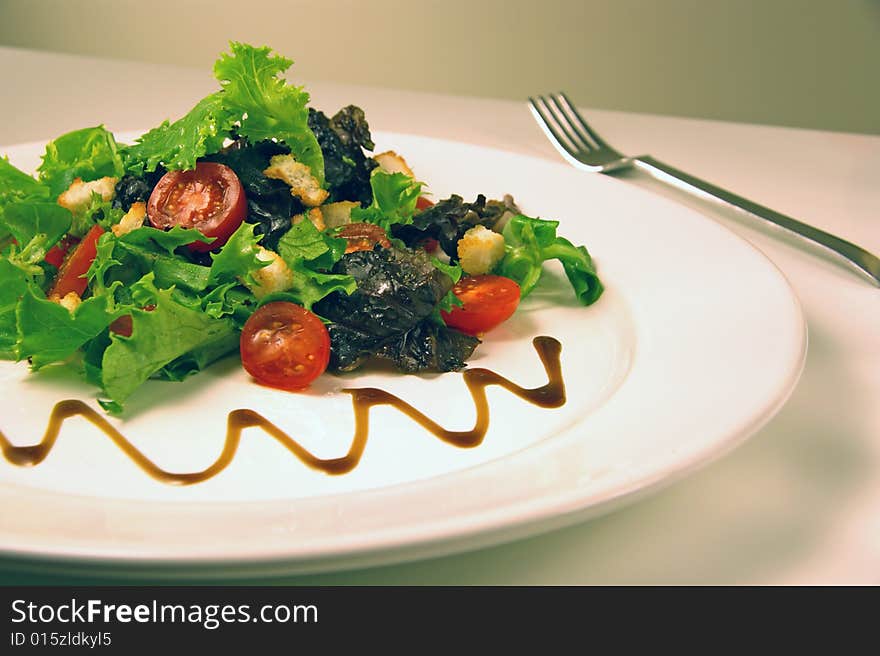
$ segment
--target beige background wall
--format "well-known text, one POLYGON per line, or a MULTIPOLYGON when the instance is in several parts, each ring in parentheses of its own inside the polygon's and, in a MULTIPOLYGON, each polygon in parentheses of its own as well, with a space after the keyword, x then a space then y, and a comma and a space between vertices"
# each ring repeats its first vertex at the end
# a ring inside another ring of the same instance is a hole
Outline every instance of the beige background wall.
POLYGON ((192 66, 209 66, 230 39, 268 45, 296 60, 295 79, 320 79, 401 88, 522 99, 529 94, 565 88, 579 104, 603 108, 880 134, 880 0, 316 0, 134 0, 0 0, 0 44, 192 66))

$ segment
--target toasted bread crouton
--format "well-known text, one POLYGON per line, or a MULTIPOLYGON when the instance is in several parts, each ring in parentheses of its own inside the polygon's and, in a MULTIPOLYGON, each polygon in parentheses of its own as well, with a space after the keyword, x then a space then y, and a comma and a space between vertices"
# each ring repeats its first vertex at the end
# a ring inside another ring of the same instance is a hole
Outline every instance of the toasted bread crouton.
POLYGON ((313 176, 308 166, 296 161, 291 154, 274 155, 270 161, 270 166, 262 172, 268 177, 284 181, 291 189, 291 195, 298 197, 307 206, 315 208, 325 201, 329 194, 327 190, 321 188, 319 181, 313 176))
POLYGON ((112 226, 111 229, 115 236, 120 237, 130 232, 143 226, 146 215, 146 206, 144 202, 134 202, 131 206, 128 212, 122 218, 118 224, 112 226))
POLYGON ((271 293, 286 291, 293 286, 294 274, 279 255, 260 246, 256 258, 271 264, 255 271, 251 274, 255 284, 247 284, 258 300, 271 293))
POLYGON ((105 202, 112 200, 115 196, 115 186, 119 179, 112 177, 104 177, 97 180, 84 183, 81 178, 75 178, 68 189, 58 196, 58 204, 73 212, 87 208, 91 200, 92 192, 98 193, 105 202))
POLYGON ((321 208, 325 225, 329 228, 336 228, 351 223, 351 210, 361 205, 357 202, 353 201, 341 201, 325 204, 321 208))
POLYGON ((415 175, 403 157, 392 151, 388 151, 375 155, 373 159, 378 163, 380 168, 387 173, 403 173, 415 180, 415 175))
POLYGON ((307 217, 320 232, 326 229, 322 206, 309 209, 306 213, 296 215, 291 218, 291 223, 295 225, 303 221, 307 217))
POLYGON ((71 313, 73 313, 82 301, 80 296, 75 291, 71 291, 62 297, 56 294, 51 295, 48 300, 59 304, 71 313))
POLYGON ((504 239, 502 235, 486 228, 480 224, 466 231, 457 244, 458 254, 461 267, 467 274, 474 275, 486 274, 492 271, 505 254, 504 239))

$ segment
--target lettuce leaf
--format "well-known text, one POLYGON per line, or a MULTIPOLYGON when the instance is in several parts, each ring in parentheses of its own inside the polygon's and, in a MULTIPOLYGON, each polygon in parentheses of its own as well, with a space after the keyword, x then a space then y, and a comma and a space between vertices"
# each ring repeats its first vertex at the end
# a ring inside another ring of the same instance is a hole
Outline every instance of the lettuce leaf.
POLYGON ((310 265, 316 268, 330 269, 344 253, 348 242, 343 238, 332 237, 320 231, 311 221, 304 220, 293 225, 290 229, 278 242, 277 251, 288 265, 298 260, 308 261, 310 265))
POLYGON ((156 285, 161 288, 177 287, 191 293, 201 293, 208 287, 210 280, 210 272, 208 268, 175 256, 170 256, 145 247, 121 241, 119 245, 122 252, 126 254, 130 263, 133 259, 138 262, 138 270, 143 275, 151 272, 155 277, 156 285))
POLYGON ((343 274, 325 273, 316 271, 301 263, 296 263, 291 268, 294 274, 294 283, 291 293, 294 301, 307 309, 311 310, 313 305, 333 292, 339 292, 349 296, 358 288, 356 282, 351 276, 343 274))
POLYGON ((18 339, 16 355, 18 359, 29 358, 32 368, 36 370, 55 362, 63 361, 89 341, 98 336, 115 319, 128 311, 111 305, 110 294, 90 298, 82 302, 72 313, 59 304, 46 299, 31 286, 23 295, 16 309, 18 339))
POLYGON ((41 200, 22 200, 5 206, 0 217, 0 227, 12 235, 17 243, 12 245, 7 256, 9 262, 32 276, 42 276, 42 270, 39 265, 53 245, 58 242, 71 226, 72 216, 68 210, 52 202, 41 200))
POLYGON ((39 180, 49 187, 51 197, 56 197, 68 188, 74 179, 78 177, 87 182, 107 176, 120 177, 124 172, 123 164, 114 136, 102 126, 73 131, 59 137, 47 145, 41 164, 38 168, 39 180))
POLYGON ((136 176, 155 171, 161 166, 169 170, 194 169, 198 159, 220 151, 226 139, 234 134, 255 143, 266 140, 282 141, 298 161, 307 165, 318 180, 324 183, 323 155, 315 135, 309 127, 308 93, 300 87, 289 85, 281 76, 292 64, 291 60, 271 54, 269 47, 257 48, 246 44, 230 42, 231 54, 224 52, 214 64, 214 73, 222 88, 199 101, 186 115, 173 122, 166 121, 138 138, 134 144, 120 147, 124 171, 136 176))
POLYGON ((260 249, 259 242, 263 236, 254 234, 255 224, 242 223, 225 244, 218 254, 213 254, 208 283, 214 285, 242 280, 248 280, 251 274, 258 269, 267 266, 268 262, 261 260, 257 257, 260 249))
POLYGON ((199 241, 210 243, 215 239, 206 236, 196 229, 186 228, 176 225, 169 230, 162 230, 147 226, 143 226, 123 235, 121 239, 124 243, 143 246, 154 245, 168 254, 173 255, 176 248, 199 241))
POLYGON ((201 343, 188 352, 175 359, 163 367, 152 376, 155 378, 171 381, 178 382, 200 371, 221 358, 239 349, 240 336, 238 330, 230 330, 213 333, 201 343))
POLYGON ((28 284, 28 277, 26 273, 5 258, 0 257, 0 359, 17 359, 17 353, 16 344, 18 340, 18 333, 16 323, 16 308, 20 300, 27 290, 28 284))
POLYGON ((167 121, 138 138, 135 144, 121 147, 126 171, 134 175, 141 175, 145 172, 153 172, 160 164, 169 170, 194 169, 198 158, 220 149, 236 119, 223 102, 223 92, 216 92, 200 100, 188 114, 172 123, 167 121))
POLYGON ((346 239, 331 237, 320 231, 308 219, 294 225, 279 241, 277 251, 293 273, 294 284, 290 294, 291 300, 310 310, 312 305, 332 293, 337 291, 348 295, 354 292, 357 286, 354 278, 349 275, 328 272, 344 254, 346 246, 346 239))
POLYGON ((56 203, 45 201, 20 201, 6 206, 1 221, 23 249, 36 240, 48 248, 55 244, 69 229, 72 218, 70 211, 56 203))
MULTIPOLYGON (((451 288, 440 301, 434 315, 435 321, 445 325, 440 312, 450 312, 453 308, 463 306, 463 302, 457 297, 451 288)), ((434 256, 431 259, 435 267, 448 275, 454 284, 460 280, 464 273, 460 265, 456 264, 446 264, 434 256)))
POLYGON ((250 290, 234 282, 229 282, 214 288, 200 299, 201 306, 205 313, 214 318, 221 318, 225 316, 230 316, 238 328, 242 328, 244 323, 257 306, 256 300, 250 290))
POLYGON ((0 211, 7 203, 28 199, 48 199, 50 194, 49 187, 15 167, 9 162, 7 157, 0 157, 0 211))
MULTIPOLYGON (((208 285, 210 269, 181 257, 168 254, 166 248, 176 242, 200 239, 198 231, 169 231, 169 241, 162 243, 161 232, 150 228, 141 228, 119 237, 107 232, 98 240, 95 258, 87 274, 90 288, 95 295, 99 294, 113 282, 121 282, 125 288, 118 291, 124 296, 129 295, 128 288, 148 273, 154 276, 155 284, 160 288, 179 287, 191 293, 201 293, 208 285)), ((131 298, 123 298, 127 303, 131 298)))
POLYGON ((287 144, 296 160, 308 166, 316 178, 323 183, 324 179, 323 155, 317 140, 308 123, 308 110, 309 94, 300 87, 287 84, 281 76, 292 64, 291 60, 272 54, 269 47, 257 48, 246 44, 230 42, 231 55, 223 53, 214 65, 214 73, 222 87, 222 104, 241 119, 237 133, 255 142, 268 139, 278 139, 287 144))
POLYGON ((9 231, 2 222, 3 211, 4 207, 12 203, 26 200, 37 201, 48 200, 50 192, 48 187, 29 175, 20 170, 11 164, 6 157, 0 157, 0 249, 9 241, 10 235, 9 231))
POLYGON ((544 260, 556 259, 560 261, 580 303, 588 306, 600 297, 604 288, 594 268, 590 254, 584 246, 575 247, 570 241, 556 235, 558 221, 545 220, 518 215, 512 218, 503 230, 506 253, 498 268, 499 273, 516 281, 520 285, 523 298, 530 293, 540 279, 544 260))
POLYGON ((353 208, 351 215, 352 221, 359 221, 373 223, 380 226, 389 233, 393 225, 406 225, 412 223, 417 201, 421 193, 422 184, 403 173, 388 173, 378 168, 373 170, 370 179, 373 196, 373 203, 368 208, 353 208))
MULTIPOLYGON (((104 406, 113 410, 121 409, 121 405, 136 389, 157 372, 188 354, 199 368, 227 353, 237 345, 237 331, 231 320, 213 318, 204 312, 192 309, 174 300, 171 289, 160 290, 155 286, 152 275, 148 274, 132 286, 132 296, 137 306, 155 306, 149 311, 132 307, 132 333, 130 337, 111 334, 109 344, 102 354, 100 378, 104 393, 113 404, 104 406)), ((196 370, 195 366, 174 368, 174 378, 179 380, 185 370, 190 373, 196 370)))

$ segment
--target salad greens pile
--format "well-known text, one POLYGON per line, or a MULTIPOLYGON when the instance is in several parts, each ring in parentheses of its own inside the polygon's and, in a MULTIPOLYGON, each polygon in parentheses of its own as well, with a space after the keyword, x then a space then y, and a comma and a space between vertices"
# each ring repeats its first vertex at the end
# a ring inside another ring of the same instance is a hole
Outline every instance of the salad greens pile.
POLYGON ((282 78, 292 62, 263 48, 233 42, 213 67, 220 89, 199 101, 187 115, 154 128, 130 144, 120 144, 102 125, 73 131, 50 142, 34 177, 17 169, 5 158, 0 158, 0 359, 27 360, 33 370, 61 363, 79 368, 87 380, 100 388, 103 408, 119 413, 126 399, 149 378, 179 381, 238 349, 241 327, 262 303, 286 299, 313 311, 326 322, 331 339, 331 369, 351 370, 373 355, 390 359, 402 372, 461 369, 480 340, 447 327, 439 314, 461 304, 451 289, 462 274, 456 244, 471 227, 482 225, 503 235, 505 254, 493 271, 518 281, 524 297, 537 285, 545 259, 559 259, 582 305, 593 303, 603 291, 587 250, 556 235, 557 222, 523 216, 510 199, 467 203, 455 195, 423 210, 416 209, 423 185, 406 173, 385 171, 369 153, 374 147, 363 111, 350 105, 331 117, 309 106, 309 93, 282 78), (226 242, 208 254, 187 248, 191 243, 212 241, 196 229, 178 226, 162 231, 146 223, 129 231, 117 229, 135 203, 146 202, 159 179, 169 171, 193 169, 202 160, 226 165, 239 177, 247 202, 247 217, 226 242), (386 231, 393 246, 349 253, 339 228, 307 219, 312 208, 291 191, 289 183, 264 174, 272 158, 282 156, 304 165, 326 194, 325 208, 331 203, 352 205, 347 221, 372 223, 386 231), (60 270, 46 259, 53 249, 88 238, 96 229, 100 234, 85 275, 86 289, 72 304, 51 295, 60 270), (73 209, 59 204, 59 196, 77 184, 107 178, 114 184, 112 195, 93 192, 73 209), (272 264, 267 252, 280 258, 292 276, 289 286, 260 294, 260 271, 272 264), (439 242, 438 257, 431 257, 421 248, 427 238, 439 242))

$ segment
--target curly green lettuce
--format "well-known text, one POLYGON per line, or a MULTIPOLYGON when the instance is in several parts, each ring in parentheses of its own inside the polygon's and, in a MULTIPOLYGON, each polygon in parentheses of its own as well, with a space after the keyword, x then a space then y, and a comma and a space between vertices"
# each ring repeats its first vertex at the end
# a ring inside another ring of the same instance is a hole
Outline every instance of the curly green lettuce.
POLYGON ((134 144, 121 147, 126 171, 135 175, 154 171, 161 165, 170 170, 187 170, 195 168, 198 159, 206 154, 220 150, 236 119, 223 103, 221 92, 216 92, 200 100, 190 112, 172 123, 167 120, 138 138, 134 144))
POLYGON ((308 94, 303 88, 288 84, 281 75, 293 64, 291 60, 272 54, 270 48, 230 42, 230 54, 223 53, 214 65, 214 73, 222 88, 199 101, 189 113, 174 122, 167 121, 137 139, 135 144, 121 148, 126 170, 135 175, 156 170, 160 165, 170 170, 193 169, 199 157, 218 152, 231 132, 255 142, 273 138, 286 144, 297 161, 307 165, 318 180, 324 182, 324 169, 322 151, 308 123, 308 94))
POLYGON ((290 292, 291 299, 310 310, 314 304, 330 294, 337 291, 350 296, 357 288, 356 282, 352 276, 328 272, 345 253, 346 243, 344 239, 331 237, 319 231, 311 222, 306 220, 294 225, 279 241, 277 251, 293 273, 294 285, 290 292))
POLYGON ((323 183, 324 172, 322 151, 314 134, 308 124, 308 109, 309 95, 303 88, 287 84, 281 76, 292 64, 291 60, 272 54, 269 47, 257 48, 246 44, 230 42, 231 55, 223 53, 214 65, 214 73, 223 88, 221 103, 240 119, 237 133, 255 142, 267 139, 278 139, 287 144, 296 159, 309 167, 316 178, 323 183))
POLYGON ((545 261, 555 259, 560 261, 579 302, 584 305, 590 305, 600 297, 604 288, 596 272, 590 254, 584 246, 575 246, 565 238, 555 235, 559 221, 545 220, 518 215, 512 218, 503 229, 506 253, 498 267, 498 273, 516 281, 520 286, 523 298, 532 291, 541 277, 545 261))
POLYGON ((422 184, 403 173, 389 173, 378 168, 373 170, 370 179, 373 198, 372 204, 365 208, 353 208, 351 215, 352 220, 373 223, 380 226, 390 234, 391 227, 397 225, 407 225, 412 223, 418 199, 421 193, 422 184))
POLYGON ((89 181, 105 177, 120 177, 124 172, 123 163, 114 135, 101 126, 72 131, 59 137, 48 144, 40 165, 37 170, 41 182, 48 186, 53 199, 68 188, 75 178, 89 181))

